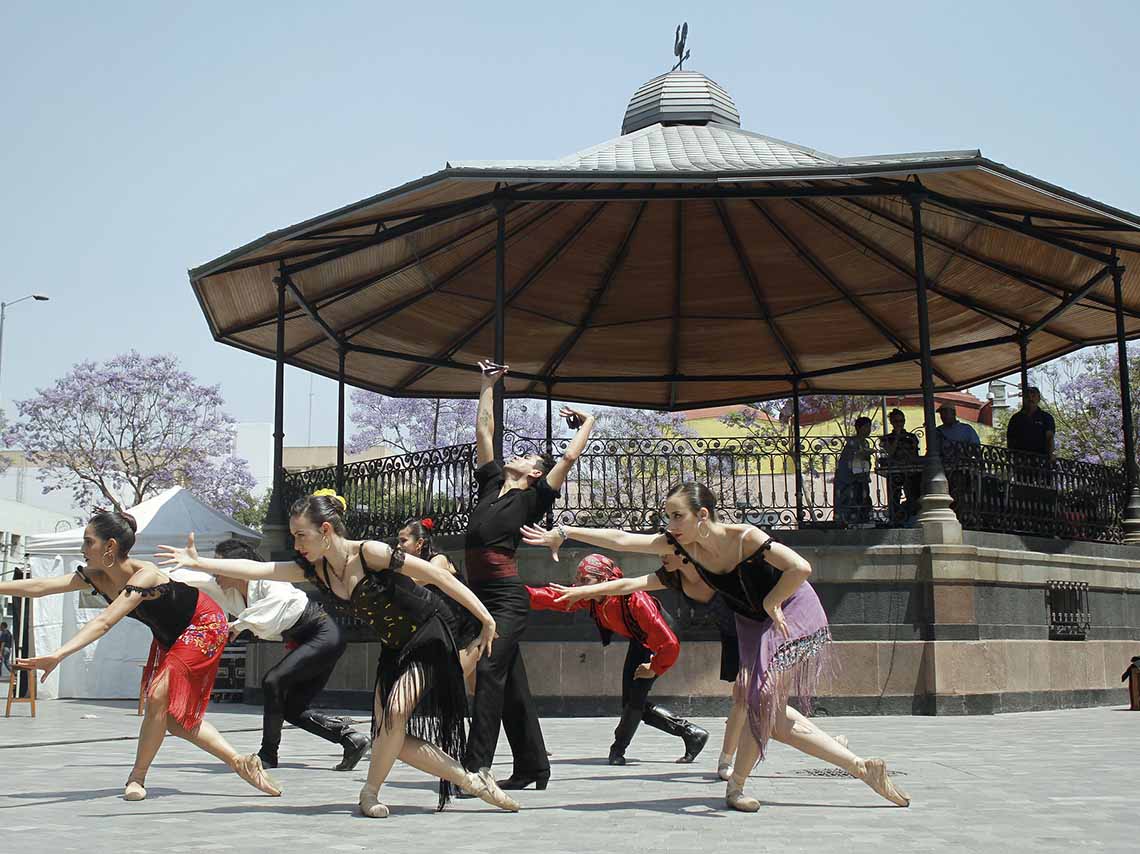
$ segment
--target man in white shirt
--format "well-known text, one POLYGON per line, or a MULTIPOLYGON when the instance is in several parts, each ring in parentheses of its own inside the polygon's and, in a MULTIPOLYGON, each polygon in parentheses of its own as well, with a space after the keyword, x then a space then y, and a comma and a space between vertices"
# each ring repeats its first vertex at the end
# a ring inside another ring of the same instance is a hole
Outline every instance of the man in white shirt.
POLYGON ((958 420, 955 405, 945 402, 939 409, 941 424, 938 429, 944 442, 950 442, 962 444, 980 445, 980 438, 973 427, 966 423, 958 420))
MULTIPOLYGON (((266 673, 262 681, 264 703, 262 747, 258 753, 265 767, 277 768, 282 726, 284 721, 343 747, 343 757, 336 770, 350 771, 355 767, 369 747, 371 741, 342 718, 311 711, 309 707, 326 684, 336 663, 345 650, 346 642, 339 627, 322 606, 290 583, 270 580, 243 581, 218 576, 215 580, 224 594, 220 602, 235 617, 231 622, 231 638, 245 630, 266 641, 284 640, 287 648, 286 656, 266 673)), ((220 542, 215 551, 217 558, 262 560, 250 546, 235 538, 220 542)))

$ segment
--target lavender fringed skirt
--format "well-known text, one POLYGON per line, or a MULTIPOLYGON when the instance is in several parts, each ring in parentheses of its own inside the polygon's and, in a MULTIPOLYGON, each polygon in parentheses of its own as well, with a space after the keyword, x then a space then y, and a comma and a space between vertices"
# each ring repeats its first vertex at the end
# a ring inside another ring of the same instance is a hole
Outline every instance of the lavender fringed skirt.
POLYGON ((791 637, 785 639, 770 619, 758 621, 736 614, 736 621, 740 659, 738 681, 744 692, 750 729, 760 747, 760 759, 764 757, 777 715, 793 696, 797 698, 804 715, 810 715, 812 702, 827 662, 827 649, 831 639, 826 615, 814 589, 806 581, 782 606, 791 637))

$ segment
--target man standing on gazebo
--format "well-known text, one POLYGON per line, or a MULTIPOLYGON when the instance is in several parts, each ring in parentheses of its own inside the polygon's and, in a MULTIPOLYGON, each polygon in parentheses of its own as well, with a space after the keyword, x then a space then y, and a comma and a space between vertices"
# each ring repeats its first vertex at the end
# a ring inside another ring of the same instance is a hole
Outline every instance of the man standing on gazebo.
POLYGON ((507 373, 507 367, 485 362, 477 415, 476 434, 478 498, 470 518, 465 547, 466 569, 469 585, 494 617, 498 629, 492 653, 478 661, 472 720, 464 765, 473 772, 492 765, 501 722, 514 756, 511 777, 499 784, 503 789, 522 789, 534 782, 538 789, 545 789, 550 776, 550 766, 536 709, 530 691, 519 644, 531 611, 528 591, 518 574, 515 553, 521 542, 521 526, 535 523, 551 510, 569 470, 586 446, 595 418, 564 407, 560 414, 582 425, 557 464, 550 455, 516 456, 506 462, 494 459, 493 387, 507 373))

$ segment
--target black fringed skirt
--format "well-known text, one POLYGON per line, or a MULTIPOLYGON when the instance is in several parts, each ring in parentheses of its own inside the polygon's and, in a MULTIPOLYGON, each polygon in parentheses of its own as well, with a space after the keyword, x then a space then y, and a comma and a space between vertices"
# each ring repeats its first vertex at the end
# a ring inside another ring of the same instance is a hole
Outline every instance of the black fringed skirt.
MULTIPOLYGON (((383 702, 384 722, 378 721, 374 702, 372 733, 374 738, 380 726, 393 719, 390 711, 398 705, 403 708, 414 706, 407 724, 407 734, 432 744, 451 757, 461 759, 466 751, 466 730, 467 698, 457 646, 450 629, 440 615, 436 614, 418 626, 412 639, 399 648, 384 646, 377 664, 375 697, 383 702), (418 692, 418 702, 414 695, 406 695, 407 691, 418 692)), ((448 781, 440 780, 438 809, 442 810, 452 795, 453 786, 448 781)))

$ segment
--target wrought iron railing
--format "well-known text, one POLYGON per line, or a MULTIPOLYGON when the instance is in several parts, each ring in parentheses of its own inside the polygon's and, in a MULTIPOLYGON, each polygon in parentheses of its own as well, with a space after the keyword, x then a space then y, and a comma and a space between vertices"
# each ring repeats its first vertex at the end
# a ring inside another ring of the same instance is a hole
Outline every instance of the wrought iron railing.
MULTIPOLYGON (((353 537, 380 539, 393 536, 409 518, 431 516, 439 533, 465 531, 473 502, 475 449, 474 444, 465 444, 345 464, 344 469, 344 496, 347 502, 346 525, 353 537)), ((285 473, 285 493, 288 504, 321 488, 336 488, 336 467, 285 473)))
POLYGON ((956 512, 963 526, 970 529, 1061 537, 1065 539, 1119 542, 1122 536, 1121 520, 1126 497, 1126 479, 1122 468, 1012 451, 1001 447, 944 442, 942 453, 956 512))
MULTIPOLYGON (((922 472, 919 457, 887 456, 880 441, 823 436, 801 438, 800 469, 802 485, 797 509, 796 467, 790 438, 783 436, 717 438, 591 439, 565 485, 551 516, 564 523, 655 531, 670 486, 686 479, 706 483, 719 498, 719 512, 726 520, 751 522, 767 528, 822 527, 893 527, 911 524, 917 511, 922 472)), ((1048 461, 997 447, 944 443, 943 453, 955 509, 965 528, 1055 536, 1071 539, 1119 541, 1125 479, 1121 469, 1065 460, 1048 461)), ((347 523, 354 537, 390 538, 408 518, 431 515, 440 534, 464 531, 474 502, 474 445, 460 445, 348 464, 344 470, 347 523)), ((335 484, 335 467, 285 474, 288 501, 335 484)), ((506 435, 506 456, 545 451, 545 439, 506 435)), ((569 439, 555 440, 554 453, 565 452, 569 439)))

